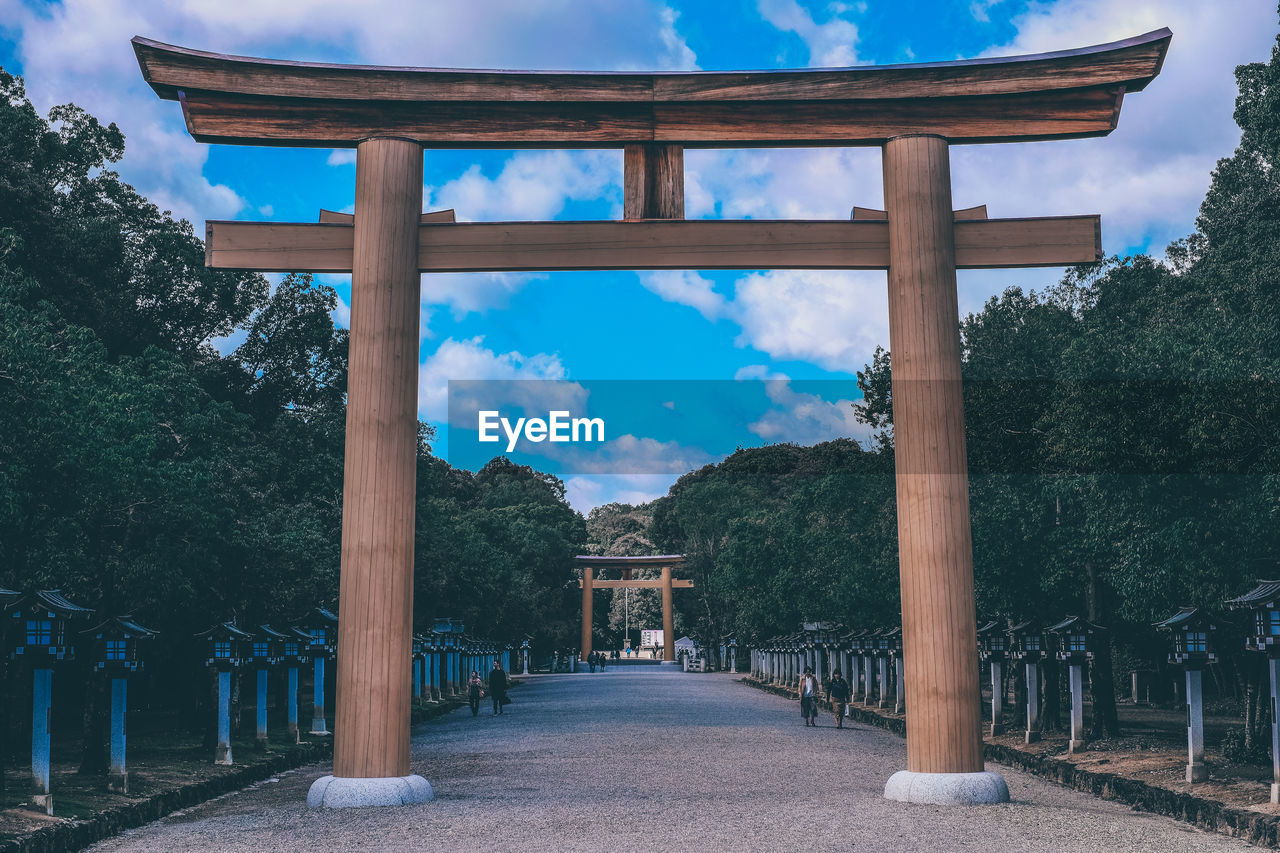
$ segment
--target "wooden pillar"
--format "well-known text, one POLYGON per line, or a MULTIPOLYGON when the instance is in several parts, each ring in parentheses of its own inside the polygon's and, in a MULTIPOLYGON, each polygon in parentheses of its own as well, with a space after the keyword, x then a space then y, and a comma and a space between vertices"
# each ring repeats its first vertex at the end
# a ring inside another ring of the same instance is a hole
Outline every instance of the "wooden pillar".
POLYGON ((397 138, 375 138, 358 143, 357 154, 348 391, 341 560, 334 765, 335 777, 401 777, 409 773, 409 684, 403 673, 403 662, 411 653, 417 429, 417 399, 420 290, 417 257, 417 235, 422 203, 423 153, 419 143, 397 138))
POLYGON ((891 138, 884 146, 884 190, 890 241, 890 265, 888 277, 894 434, 905 666, 912 705, 907 714, 908 770, 916 772, 979 772, 983 768, 978 671, 971 537, 965 445, 952 203, 947 140, 930 134, 891 138))
POLYGON ((672 601, 672 572, 670 566, 663 566, 661 570, 661 583, 662 611, 664 638, 663 657, 664 662, 674 662, 675 658, 674 651, 674 635, 672 601))
POLYGON ((680 145, 650 143, 627 145, 624 149, 624 220, 657 219, 684 219, 684 182, 683 149, 680 145))
POLYGON ((582 588, 582 623, 580 653, 580 660, 585 662, 592 652, 593 598, 593 569, 586 565, 583 569, 582 588))

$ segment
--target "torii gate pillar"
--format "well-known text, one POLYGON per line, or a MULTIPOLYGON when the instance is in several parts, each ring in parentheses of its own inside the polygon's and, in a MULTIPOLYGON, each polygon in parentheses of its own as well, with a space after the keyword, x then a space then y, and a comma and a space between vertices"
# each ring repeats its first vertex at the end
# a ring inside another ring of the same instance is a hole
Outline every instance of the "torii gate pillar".
POLYGON ((965 445, 954 230, 947 139, 932 135, 905 135, 887 140, 883 154, 884 190, 889 229, 890 262, 888 275, 895 460, 906 687, 917 705, 936 709, 932 714, 907 714, 907 770, 895 774, 886 785, 886 798, 931 803, 1008 801, 1007 785, 998 774, 984 772, 979 701, 973 567, 965 445))
POLYGON ((402 667, 411 657, 417 431, 417 387, 420 301, 418 230, 422 203, 423 147, 415 141, 375 137, 358 143, 357 155, 347 420, 345 449, 334 757, 334 774, 315 781, 307 798, 310 805, 338 806, 398 804, 431 800, 433 791, 424 778, 409 774, 410 686, 402 667))

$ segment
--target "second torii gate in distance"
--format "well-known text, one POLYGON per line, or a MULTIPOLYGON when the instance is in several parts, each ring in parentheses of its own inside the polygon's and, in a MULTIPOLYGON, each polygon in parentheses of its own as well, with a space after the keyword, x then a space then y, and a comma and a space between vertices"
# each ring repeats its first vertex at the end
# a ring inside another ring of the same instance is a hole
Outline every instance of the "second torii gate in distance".
POLYGON ((886 784, 885 797, 930 803, 992 802, 1009 798, 1002 778, 984 771, 956 277, 956 268, 1062 266, 1096 260, 1102 255, 1098 216, 994 220, 956 216, 951 202, 950 145, 1105 136, 1116 128, 1125 94, 1140 91, 1158 75, 1172 34, 1166 29, 1106 45, 1037 55, 896 66, 735 72, 519 72, 333 65, 227 56, 134 39, 142 74, 160 97, 181 102, 188 130, 199 142, 353 148, 357 151, 354 215, 349 223, 209 223, 206 260, 212 267, 280 271, 351 272, 352 288, 342 534, 334 775, 316 781, 308 801, 331 806, 390 804, 431 798, 426 781, 409 773, 409 680, 404 675, 411 654, 420 272, 616 269, 887 269, 904 658, 907 687, 907 767, 886 784), (422 222, 423 151, 428 148, 623 148, 624 221, 491 223, 422 222), (885 212, 836 221, 684 221, 683 148, 805 147, 874 146, 883 150, 885 212))
POLYGON ((582 589, 582 629, 579 659, 585 661, 592 651, 593 589, 659 588, 662 596, 663 646, 663 663, 674 663, 674 638, 672 588, 693 588, 693 580, 673 579, 672 570, 684 564, 684 555, 630 556, 611 557, 585 555, 576 557, 584 575, 579 582, 582 589), (596 580, 593 575, 595 569, 622 569, 622 580, 596 580), (660 568, 660 579, 632 579, 632 571, 637 568, 660 568))

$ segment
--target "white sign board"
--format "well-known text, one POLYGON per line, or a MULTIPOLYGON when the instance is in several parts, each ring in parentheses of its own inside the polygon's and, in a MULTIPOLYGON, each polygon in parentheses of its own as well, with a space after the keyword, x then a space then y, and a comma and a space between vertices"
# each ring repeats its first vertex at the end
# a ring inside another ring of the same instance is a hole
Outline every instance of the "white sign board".
POLYGON ((661 646, 664 645, 663 640, 663 630, 641 630, 641 647, 661 646))

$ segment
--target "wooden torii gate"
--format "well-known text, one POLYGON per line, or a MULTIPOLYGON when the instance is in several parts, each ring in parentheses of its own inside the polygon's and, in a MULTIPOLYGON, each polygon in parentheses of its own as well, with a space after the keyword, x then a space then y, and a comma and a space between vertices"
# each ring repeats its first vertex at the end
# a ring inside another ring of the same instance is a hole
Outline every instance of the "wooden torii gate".
POLYGON ((511 72, 331 65, 226 56, 133 39, 143 76, 161 98, 179 101, 192 137, 213 143, 357 148, 354 219, 310 224, 210 222, 206 258, 211 267, 282 271, 352 272, 352 287, 334 775, 317 781, 310 803, 360 805, 430 798, 430 787, 409 771, 409 686, 404 667, 410 656, 420 272, 617 269, 887 269, 904 650, 908 692, 907 769, 890 779, 885 796, 933 803, 1007 798, 1003 781, 983 769, 955 269, 1054 266, 1094 261, 1101 253, 1098 216, 960 220, 952 213, 949 146, 1099 136, 1115 129, 1124 94, 1140 91, 1158 74, 1172 34, 1164 29, 1108 45, 1030 56, 896 66, 753 72, 641 73, 511 72), (492 223, 421 222, 424 148, 624 148, 624 221, 492 223), (883 152, 885 214, 842 221, 682 221, 684 147, 878 146, 883 152))
POLYGON ((684 564, 684 555, 632 556, 612 557, 584 555, 575 557, 584 574, 579 582, 582 589, 582 627, 579 659, 585 661, 592 651, 593 589, 657 588, 661 590, 663 632, 663 663, 675 663, 672 588, 693 588, 693 580, 673 579, 672 570, 684 564), (623 576, 621 580, 596 580, 593 575, 595 569, 621 569, 623 576), (659 579, 634 579, 631 572, 637 568, 660 568, 659 579))

